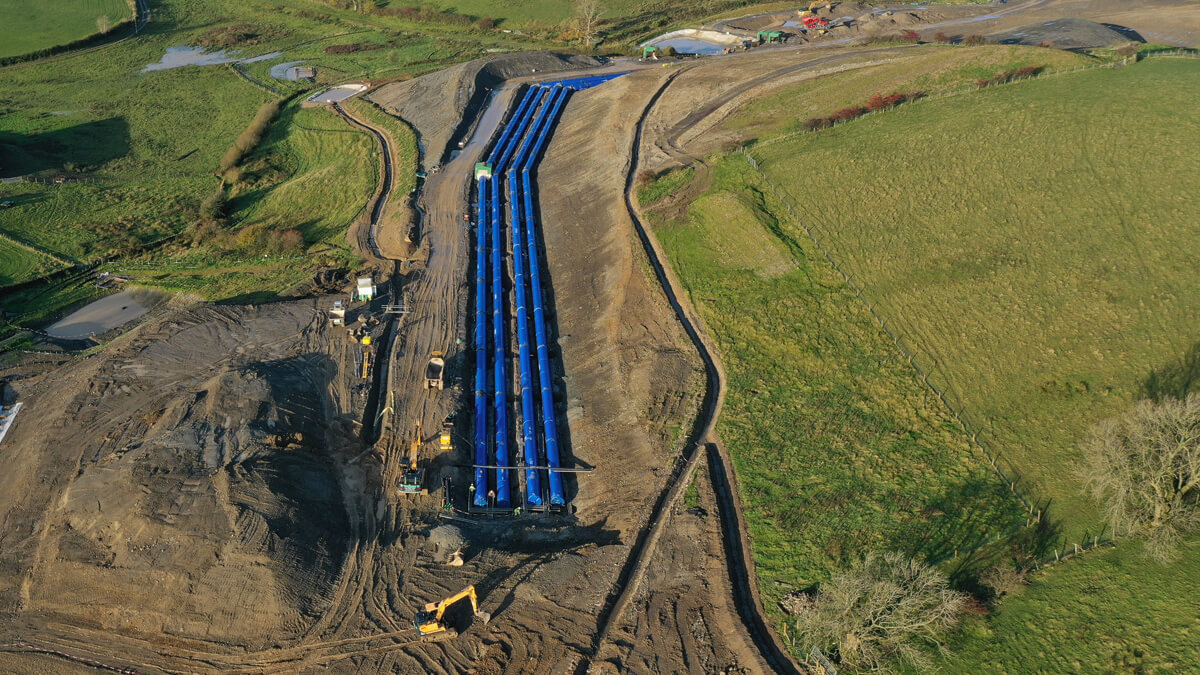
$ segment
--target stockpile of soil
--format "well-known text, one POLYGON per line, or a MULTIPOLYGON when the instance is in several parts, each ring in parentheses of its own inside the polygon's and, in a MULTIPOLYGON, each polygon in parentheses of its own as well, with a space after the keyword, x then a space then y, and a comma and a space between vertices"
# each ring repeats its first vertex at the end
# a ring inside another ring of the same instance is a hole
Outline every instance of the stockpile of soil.
POLYGON ((1084 49, 1106 47, 1123 44, 1131 41, 1131 36, 1105 25, 1089 20, 1074 18, 1062 18, 1021 26, 1005 31, 990 34, 985 38, 991 42, 1006 44, 1039 45, 1048 45, 1061 49, 1084 49))
POLYGON ((0 612, 45 615, 128 634, 169 635, 255 649, 297 636, 322 613, 351 541, 335 459, 340 443, 330 437, 330 381, 337 369, 318 346, 324 320, 310 303, 281 303, 263 308, 207 308, 178 313, 144 326, 93 360, 77 362, 38 382, 20 383, 29 419, 15 427, 4 450, 0 510, 10 516, 0 538, 0 612))

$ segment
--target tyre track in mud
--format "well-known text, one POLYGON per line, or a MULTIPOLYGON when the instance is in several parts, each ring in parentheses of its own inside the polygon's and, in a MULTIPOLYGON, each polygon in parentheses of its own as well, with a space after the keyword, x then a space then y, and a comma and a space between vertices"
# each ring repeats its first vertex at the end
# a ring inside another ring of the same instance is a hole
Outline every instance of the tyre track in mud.
MULTIPOLYGON (((712 486, 719 501, 727 567, 732 585, 735 606, 760 656, 773 671, 781 673, 799 673, 803 671, 769 627, 758 593, 749 540, 728 457, 715 431, 726 389, 726 376, 719 357, 672 269, 664 263, 665 255, 657 240, 644 224, 639 205, 635 203, 634 188, 645 124, 655 106, 674 80, 690 68, 684 67, 669 76, 649 100, 638 117, 624 193, 625 205, 654 274, 675 314, 705 365, 706 389, 700 415, 695 422, 689 444, 690 450, 682 470, 676 472, 647 525, 644 536, 631 554, 622 576, 625 580, 616 599, 611 603, 594 641, 591 655, 583 660, 576 672, 586 672, 591 661, 597 659, 612 628, 618 623, 638 589, 665 525, 693 476, 704 449, 713 475, 712 486)), ((696 117, 697 122, 709 115, 710 111, 696 117)))

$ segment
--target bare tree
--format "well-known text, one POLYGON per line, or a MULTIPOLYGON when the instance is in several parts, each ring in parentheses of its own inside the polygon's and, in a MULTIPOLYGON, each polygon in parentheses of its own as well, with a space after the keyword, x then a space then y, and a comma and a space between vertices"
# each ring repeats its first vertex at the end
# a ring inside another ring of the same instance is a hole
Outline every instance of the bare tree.
POLYGON ((96 18, 95 23, 97 29, 99 33, 104 34, 108 33, 112 28, 112 23, 107 15, 101 15, 96 18))
POLYGON ((576 7, 576 17, 580 34, 589 50, 597 40, 599 23, 603 9, 598 0, 578 0, 576 7))
POLYGON ((1192 394, 1185 400, 1165 398, 1157 402, 1144 399, 1123 416, 1105 421, 1096 426, 1082 445, 1085 460, 1083 477, 1088 491, 1103 503, 1107 522, 1117 533, 1142 535, 1151 555, 1161 560, 1172 559, 1180 536, 1197 530, 1200 523, 1200 394, 1192 394))
POLYGON ((796 629, 805 653, 814 647, 836 654, 843 665, 863 669, 886 669, 891 659, 899 658, 923 670, 929 669, 929 658, 921 646, 943 649, 942 637, 946 630, 956 625, 966 602, 966 596, 949 588, 947 578, 936 569, 897 553, 888 552, 882 555, 872 553, 851 570, 834 576, 820 587, 819 592, 796 606, 796 629))

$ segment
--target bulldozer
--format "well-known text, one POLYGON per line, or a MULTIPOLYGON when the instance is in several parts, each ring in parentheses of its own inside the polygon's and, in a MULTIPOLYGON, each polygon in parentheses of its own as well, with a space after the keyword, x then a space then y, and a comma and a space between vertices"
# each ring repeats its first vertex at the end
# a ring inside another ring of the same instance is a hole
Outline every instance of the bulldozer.
POLYGON ((490 614, 478 611, 478 603, 475 588, 471 585, 459 592, 439 602, 425 604, 423 611, 418 611, 414 619, 414 625, 422 636, 438 634, 447 630, 447 625, 442 621, 448 608, 461 600, 466 599, 470 600, 473 616, 479 619, 485 624, 491 619, 490 614))
POLYGON ((417 421, 415 429, 415 434, 410 449, 406 467, 398 481, 398 489, 401 494, 424 495, 428 494, 428 490, 423 487, 424 471, 418 468, 418 456, 420 447, 422 443, 421 422, 417 421))
POLYGON ((453 423, 449 422, 444 422, 439 438, 439 447, 442 452, 452 450, 452 443, 453 423))

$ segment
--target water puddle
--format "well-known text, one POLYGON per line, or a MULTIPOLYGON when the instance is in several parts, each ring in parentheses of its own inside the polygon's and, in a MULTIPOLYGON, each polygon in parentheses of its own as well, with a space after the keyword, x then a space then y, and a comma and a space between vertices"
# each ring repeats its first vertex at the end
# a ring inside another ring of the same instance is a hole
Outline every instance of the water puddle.
POLYGON ((258 62, 270 60, 283 56, 283 51, 277 51, 241 60, 241 63, 246 64, 256 63, 258 62))
POLYGON ((282 80, 297 81, 298 77, 298 73, 295 67, 305 62, 302 60, 276 64, 270 68, 269 73, 272 78, 282 80))
POLYGON ((218 65, 232 62, 238 59, 224 50, 209 53, 202 47, 175 46, 169 47, 159 63, 146 65, 141 72, 147 72, 164 70, 191 65, 218 65))
POLYGON ((677 53, 684 54, 711 55, 722 54, 727 46, 695 38, 679 37, 668 39, 653 44, 661 49, 669 46, 674 48, 677 53))
POLYGON ((144 315, 165 297, 159 293, 138 290, 123 292, 107 296, 89 304, 48 327, 46 331, 50 336, 62 339, 85 339, 93 335, 99 335, 125 324, 144 315))
POLYGON ((191 65, 218 65, 235 62, 247 64, 271 60, 283 56, 283 51, 278 51, 243 59, 237 57, 241 50, 206 52, 205 47, 181 46, 167 47, 165 54, 159 62, 145 66, 141 72, 147 72, 171 69, 191 65))

